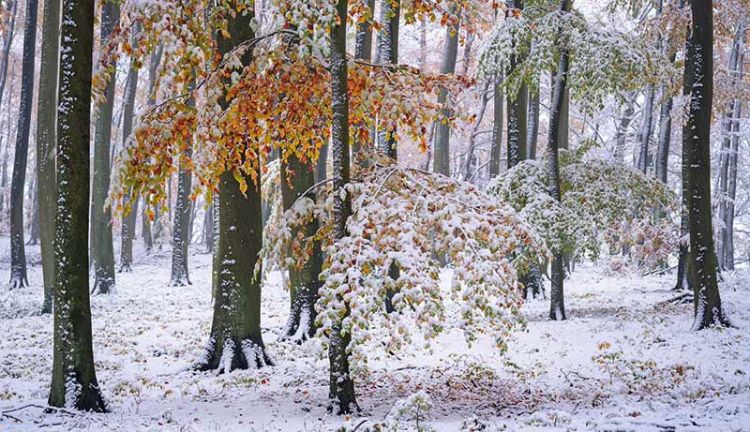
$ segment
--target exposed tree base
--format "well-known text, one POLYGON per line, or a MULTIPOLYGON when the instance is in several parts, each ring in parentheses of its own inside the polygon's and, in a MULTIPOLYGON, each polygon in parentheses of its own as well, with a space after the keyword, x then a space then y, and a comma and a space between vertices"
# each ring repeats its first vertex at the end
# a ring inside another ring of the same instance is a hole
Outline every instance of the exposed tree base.
POLYGON ((108 278, 97 278, 94 283, 92 290, 92 294, 95 295, 108 294, 112 292, 115 287, 115 283, 114 279, 108 278))
POLYGON ((300 314, 292 311, 283 330, 278 337, 278 341, 287 341, 301 344, 314 337, 316 330, 313 320, 310 317, 309 313, 300 314))
POLYGON ((121 264, 117 271, 119 273, 129 273, 133 272, 132 265, 131 263, 126 263, 128 264, 121 264))
POLYGON ((28 280, 25 270, 23 271, 12 271, 8 287, 12 290, 13 289, 17 289, 30 286, 28 280))
POLYGON ((174 287, 178 287, 192 285, 192 284, 187 275, 180 275, 182 276, 172 277, 170 281, 170 286, 174 287))
POLYGON ((42 307, 40 313, 43 314, 48 314, 52 313, 52 300, 51 296, 46 296, 45 294, 45 296, 42 307))
POLYGON ((62 391, 58 391, 52 390, 48 402, 51 407, 61 408, 66 407, 71 405, 65 398, 71 396, 75 396, 75 401, 72 405, 76 410, 82 411, 102 413, 108 413, 107 405, 102 396, 100 390, 97 386, 82 386, 76 382, 66 382, 62 391), (66 389, 78 388, 78 391, 73 394, 66 389))
POLYGON ((234 370, 241 369, 257 369, 268 366, 273 366, 274 363, 268 355, 262 343, 258 343, 250 339, 239 341, 230 338, 226 343, 220 345, 212 341, 209 344, 202 360, 198 361, 193 369, 201 372, 212 371, 219 373, 228 373, 234 370))
POLYGON ((702 317, 696 316, 691 329, 693 331, 698 331, 706 329, 721 327, 728 328, 733 328, 735 327, 729 320, 721 310, 716 310, 710 313, 704 313, 702 317))

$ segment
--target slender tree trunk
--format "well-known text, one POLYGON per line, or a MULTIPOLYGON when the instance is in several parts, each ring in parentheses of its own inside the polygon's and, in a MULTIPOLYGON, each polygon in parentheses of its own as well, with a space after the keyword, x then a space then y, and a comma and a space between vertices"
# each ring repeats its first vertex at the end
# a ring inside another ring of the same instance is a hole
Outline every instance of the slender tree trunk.
POLYGON ((639 137, 640 139, 640 148, 639 155, 637 159, 637 169, 645 174, 647 172, 649 152, 649 148, 653 127, 653 110, 655 95, 655 89, 653 85, 650 85, 646 92, 646 97, 643 112, 643 120, 639 137))
MULTIPOLYGON (((190 199, 190 195, 192 187, 192 172, 184 166, 186 158, 192 157, 192 140, 189 140, 186 144, 180 164, 180 168, 178 176, 177 197, 175 206, 172 239, 172 258, 170 286, 183 286, 191 284, 189 277, 188 262, 188 252, 190 240, 189 233, 189 228, 191 220, 192 208, 190 199)), ((188 104, 192 106, 196 105, 192 96, 188 104)), ((191 83, 191 92, 194 87, 191 83)))
POLYGON ((94 28, 94 0, 64 0, 62 13, 61 40, 61 56, 58 97, 60 104, 57 127, 57 192, 56 231, 55 241, 54 338, 53 365, 49 404, 56 407, 72 406, 81 410, 102 412, 106 410, 97 382, 93 357, 87 246, 89 193, 90 115, 94 28))
MULTIPOLYGON (((394 65, 398 63, 398 52, 400 9, 400 0, 383 0, 381 3, 381 20, 383 27, 379 34, 377 52, 377 62, 380 64, 394 65)), ((396 130, 387 129, 384 125, 380 125, 378 133, 378 149, 380 153, 389 157, 395 160, 397 159, 397 145, 395 137, 396 130)))
POLYGON ((722 309, 718 286, 716 259, 714 248, 711 208, 710 145, 711 118, 713 91, 713 2, 704 0, 691 0, 692 20, 691 30, 685 64, 684 94, 689 98, 687 120, 683 128, 683 151, 687 166, 687 194, 688 222, 690 237, 690 277, 693 286, 695 319, 692 328, 697 331, 715 324, 728 324, 722 309))
POLYGON ((537 155, 537 149, 539 126, 540 102, 540 96, 538 88, 536 91, 530 92, 530 95, 528 111, 528 132, 527 136, 528 152, 528 159, 536 159, 537 155))
POLYGON ((57 89, 59 69, 60 9, 60 0, 45 0, 43 8, 43 21, 39 89, 37 107, 36 149, 37 155, 37 185, 39 204, 39 221, 44 293, 42 313, 52 313, 52 293, 54 285, 54 250, 56 198, 55 153, 57 108, 57 89))
POLYGON ((471 132, 465 159, 461 170, 463 181, 472 181, 475 177, 475 173, 472 168, 473 164, 476 160, 474 155, 476 144, 476 140, 482 120, 483 120, 490 97, 493 97, 494 92, 489 92, 490 86, 494 84, 494 79, 489 79, 485 84, 482 91, 482 98, 479 112, 471 132))
MULTIPOLYGON (((350 181, 348 106, 348 75, 346 53, 346 28, 348 0, 338 0, 337 9, 339 19, 331 31, 330 73, 331 77, 333 121, 331 141, 333 150, 333 225, 332 236, 334 241, 341 239, 347 235, 346 223, 351 213, 351 204, 349 194, 340 193, 350 181)), ((350 334, 342 332, 343 322, 333 323, 329 341, 330 385, 329 389, 330 409, 338 414, 348 414, 357 408, 353 379, 350 373, 348 348, 350 343, 350 334)), ((347 301, 340 297, 339 301, 347 301)), ((345 315, 341 320, 347 319, 345 315)))
MULTIPOLYGON (((527 151, 526 141, 527 135, 528 86, 525 83, 521 83, 518 89, 509 92, 507 102, 508 123, 507 142, 507 167, 512 168, 519 162, 526 159, 527 151)), ((508 2, 508 8, 506 12, 506 19, 516 19, 511 17, 514 15, 513 9, 523 10, 523 0, 512 0, 508 2)), ((510 60, 510 68, 508 75, 512 74, 517 66, 521 63, 522 59, 513 53, 510 60)))
MULTIPOLYGON (((250 175, 242 174, 248 187, 244 194, 232 172, 226 171, 220 176, 219 223, 219 238, 214 264, 214 310, 209 342, 205 356, 197 366, 197 370, 217 370, 227 372, 237 369, 255 368, 273 364, 266 353, 261 331, 261 281, 254 273, 263 241, 262 210, 260 188, 260 169, 257 170, 257 184, 250 175)), ((220 54, 225 55, 247 40, 251 40, 255 35, 251 23, 255 16, 251 10, 244 14, 238 14, 228 18, 227 29, 230 37, 224 38, 221 33, 217 33, 217 43, 220 54)), ((252 60, 252 52, 247 51, 241 58, 242 65, 248 65, 252 60)), ((222 98, 222 105, 225 110, 231 102, 222 98)))
POLYGON ((625 152, 627 144, 628 130, 632 121, 635 110, 634 106, 635 102, 635 95, 631 95, 626 104, 626 106, 620 119, 616 132, 614 154, 614 159, 619 163, 624 163, 625 156, 625 152))
MULTIPOLYGON (((358 22, 356 27, 355 50, 355 58, 361 60, 372 61, 372 47, 373 31, 372 24, 366 21, 358 22)), ((362 148, 365 144, 356 139, 352 144, 353 163, 362 163, 366 161, 359 158, 362 148)), ((367 0, 367 6, 370 13, 374 15, 375 7, 375 0, 367 0)), ((321 180, 325 179, 324 172, 317 175, 321 180)), ((391 22, 389 20, 386 24, 390 26, 391 22)), ((381 43, 378 42, 378 49, 381 43)), ((362 127, 360 124, 358 127, 362 127)))
MULTIPOLYGON (((440 119, 437 123, 436 130, 436 134, 433 152, 434 160, 433 171, 450 177, 450 126, 448 121, 452 115, 452 110, 449 106, 448 95, 447 90, 440 88, 438 95, 438 102, 442 107, 440 111, 440 119)), ((458 24, 452 24, 446 28, 445 48, 441 70, 441 74, 451 74, 455 73, 458 50, 458 24)))
POLYGON ((213 209, 214 209, 213 203, 207 203, 205 208, 204 225, 204 239, 206 250, 205 248, 206 253, 212 253, 214 249, 214 226, 213 217, 214 213, 213 209))
MULTIPOLYGON (((315 307, 318 297, 318 291, 322 284, 318 277, 322 270, 323 260, 320 242, 315 242, 311 256, 302 269, 289 269, 290 289, 290 315, 279 339, 288 339, 300 343, 314 336, 316 313, 315 307)), ((291 152, 282 158, 281 177, 281 186, 283 207, 285 211, 290 209, 299 198, 315 184, 313 169, 302 162, 291 152)), ((310 238, 317 232, 319 227, 317 219, 313 218, 311 223, 302 228, 296 229, 292 232, 292 238, 310 238)), ((315 201, 316 197, 315 192, 309 192, 306 197, 315 201)))
POLYGON ((0 57, 0 105, 2 104, 8 73, 8 69, 10 62, 10 51, 15 34, 15 24, 17 12, 17 1, 11 0, 6 3, 6 9, 9 13, 9 20, 5 23, 6 27, 6 31, 2 35, 2 46, 0 54, 3 57, 0 57))
MULTIPOLYGON (((163 45, 159 45, 150 57, 149 74, 149 91, 148 106, 153 106, 156 102, 156 97, 158 90, 158 73, 163 51, 163 45)), ((151 227, 151 222, 145 212, 142 212, 142 238, 144 242, 144 246, 147 254, 150 254, 153 248, 153 239, 151 227)), ((148 206, 147 196, 144 196, 144 210, 148 206)))
POLYGON ((30 189, 31 195, 29 198, 33 200, 31 218, 30 231, 28 245, 38 245, 40 236, 39 227, 40 216, 39 211, 40 204, 39 199, 38 181, 32 178, 32 181, 30 189))
MULTIPOLYGON (((564 108, 569 66, 569 52, 564 48, 560 55, 551 106, 551 111, 548 141, 548 172, 550 179, 549 189, 552 196, 556 201, 561 201, 561 192, 558 155, 560 136, 560 129, 563 121, 562 112, 564 108)), ((550 313, 548 317, 552 320, 566 320, 564 301, 564 281, 565 275, 564 260, 562 251, 553 251, 553 257, 551 265, 550 313)), ((571 0, 561 0, 560 10, 566 13, 570 13, 571 5, 571 0)))
POLYGON ((489 172, 490 178, 494 178, 500 174, 500 170, 501 154, 503 138, 504 112, 504 96, 501 85, 502 77, 495 76, 493 96, 494 100, 493 115, 493 125, 489 172))
MULTIPOLYGON (((119 272, 131 272, 133 261, 133 241, 135 237, 136 229, 136 221, 138 213, 139 196, 137 194, 132 201, 130 211, 123 218, 121 229, 121 239, 120 262, 119 272)), ((138 70, 135 66, 135 58, 131 58, 130 66, 127 78, 123 105, 122 144, 124 149, 127 146, 132 132, 139 74, 138 70)), ((141 28, 137 27, 133 30, 135 34, 139 33, 141 28)))
POLYGON ((22 71, 21 95, 11 188, 10 206, 11 210, 10 215, 11 262, 10 283, 10 289, 28 286, 24 240, 24 219, 23 214, 25 185, 33 98, 34 82, 37 11, 37 0, 28 0, 26 6, 22 71))
MULTIPOLYGON (((111 207, 105 205, 109 189, 111 164, 110 159, 111 135, 116 75, 114 73, 105 90, 105 101, 100 105, 96 121, 94 148, 93 212, 92 217, 92 247, 95 283, 94 281, 93 294, 108 294, 115 285, 115 268, 112 229, 112 216, 111 207)), ((113 2, 105 2, 102 9, 101 28, 101 41, 102 45, 106 43, 111 33, 119 21, 120 12, 118 4, 113 2)))
POLYGON ((655 166, 656 177, 665 184, 667 183, 668 169, 668 162, 671 139, 671 113, 673 105, 673 100, 666 86, 662 86, 661 94, 663 99, 660 112, 659 129, 655 166))
POLYGON ((738 103, 737 112, 734 122, 732 142, 732 146, 729 158, 728 187, 728 197, 724 223, 726 230, 726 237, 724 243, 724 260, 727 270, 734 270, 734 229, 735 206, 737 179, 737 169, 740 127, 741 103, 738 103))

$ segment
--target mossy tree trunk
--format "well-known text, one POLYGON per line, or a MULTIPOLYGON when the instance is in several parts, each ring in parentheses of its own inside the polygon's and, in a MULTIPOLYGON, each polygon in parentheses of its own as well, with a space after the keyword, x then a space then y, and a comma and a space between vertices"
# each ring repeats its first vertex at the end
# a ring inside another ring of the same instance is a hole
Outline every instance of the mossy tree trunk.
POLYGON ((93 355, 89 285, 87 240, 89 225, 89 203, 90 179, 89 156, 91 87, 94 31, 94 0, 65 0, 63 4, 61 32, 61 57, 58 94, 59 106, 57 128, 57 187, 56 234, 55 239, 54 338, 52 381, 48 404, 56 407, 73 406, 81 410, 104 412, 106 408, 96 378, 93 355))

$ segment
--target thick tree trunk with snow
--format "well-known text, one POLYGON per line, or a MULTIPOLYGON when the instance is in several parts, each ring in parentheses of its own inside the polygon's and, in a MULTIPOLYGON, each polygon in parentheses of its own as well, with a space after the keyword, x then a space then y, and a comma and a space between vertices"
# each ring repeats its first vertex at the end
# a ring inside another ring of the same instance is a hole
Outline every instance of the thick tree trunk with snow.
POLYGON ((23 47, 22 78, 20 102, 12 179, 11 184, 10 207, 10 230, 11 252, 10 289, 28 286, 24 240, 24 219, 23 214, 25 185, 33 98, 34 82, 37 13, 38 5, 37 0, 28 0, 26 7, 23 47))
MULTIPOLYGON (((440 118, 445 119, 437 122, 433 153, 434 158, 433 171, 450 177, 450 127, 447 121, 452 115, 452 111, 449 105, 447 89, 440 89, 438 95, 438 103, 442 105, 440 112, 440 118)), ((458 24, 448 25, 446 32, 446 37, 444 54, 441 69, 441 74, 451 74, 455 73, 458 50, 458 24)))
MULTIPOLYGON (((260 169, 258 168, 256 184, 250 175, 242 174, 248 187, 243 195, 240 185, 230 170, 220 176, 219 221, 219 237, 214 263, 214 300, 213 317, 208 346, 204 358, 195 366, 199 370, 216 370, 227 372, 237 369, 258 368, 272 363, 266 352, 261 331, 261 281, 255 272, 263 240, 262 211, 260 187, 260 169)), ((224 56, 242 43, 255 37, 251 24, 255 15, 251 11, 246 14, 229 17, 227 29, 230 38, 223 38, 221 33, 216 34, 219 51, 224 56)), ((242 64, 248 65, 252 60, 252 52, 246 52, 241 59, 242 64)), ((222 98, 221 102, 225 110, 230 102, 222 98)))
MULTIPOLYGON (((333 116, 331 142, 333 153, 333 222, 332 237, 335 242, 347 235, 346 223, 351 213, 351 203, 349 195, 341 193, 350 180, 349 142, 348 71, 346 54, 347 0, 339 0, 336 6, 339 20, 331 30, 331 44, 330 63, 332 107, 333 116)), ((356 400, 353 380, 351 376, 347 349, 351 339, 348 333, 342 334, 342 322, 333 324, 329 340, 329 363, 330 367, 329 396, 332 411, 338 414, 347 414, 358 408, 356 400)))
POLYGON ((683 128, 683 154, 687 167, 687 195, 688 223, 690 238, 690 278, 693 286, 695 319, 692 328, 697 331, 715 324, 728 324, 723 312, 718 287, 716 259, 714 248, 711 208, 710 145, 711 119, 713 92, 713 11, 712 2, 703 0, 691 0, 692 19, 691 32, 687 50, 685 65, 684 92, 689 99, 687 120, 683 128))
POLYGON ((63 4, 61 34, 61 55, 58 96, 59 106, 57 128, 57 189, 56 234, 55 238, 54 343, 52 374, 49 404, 56 407, 72 406, 81 410, 102 412, 107 410, 97 383, 93 356, 89 284, 87 239, 89 224, 89 204, 90 178, 89 157, 91 87, 94 31, 94 0, 65 0, 63 4))
MULTIPOLYGON (((320 243, 315 241, 311 257, 301 269, 289 269, 290 313, 287 322, 281 334, 279 339, 288 339, 297 342, 302 342, 314 336, 316 315, 315 304, 317 302, 319 289, 322 284, 318 277, 322 270, 323 260, 320 243)), ((281 186, 283 207, 285 211, 291 208, 298 199, 315 184, 313 169, 300 161, 293 153, 282 159, 281 176, 281 186)), ((300 229, 295 229, 292 233, 293 238, 300 236, 308 238, 314 235, 319 228, 317 219, 313 218, 310 224, 300 229)), ((306 197, 314 201, 316 197, 315 192, 311 190, 306 197)))
MULTIPOLYGON (((561 53, 554 85, 553 92, 548 139, 548 173, 550 181, 549 187, 550 193, 555 200, 561 201, 561 190, 559 174, 559 164, 558 155, 559 151, 560 131, 563 119, 562 112, 564 108, 569 66, 569 53, 565 48, 561 53)), ((564 301, 564 281, 565 275, 564 260, 562 251, 554 251, 551 267, 550 311, 549 318, 553 320, 566 320, 564 301)), ((560 9, 565 12, 569 12, 571 8, 571 0, 561 0, 560 9)))
MULTIPOLYGON (((108 294, 115 285, 115 268, 112 229, 112 216, 111 207, 105 206, 109 189, 111 165, 110 161, 112 121, 116 75, 114 73, 105 90, 105 100, 99 107, 96 123, 94 145, 94 168, 92 230, 92 249, 95 280, 93 290, 94 294, 108 294)), ((105 2, 102 9, 101 28, 101 43, 105 44, 115 27, 119 22, 120 13, 118 4, 113 2, 105 2)))
POLYGON ((55 156, 57 105, 57 90, 59 66, 60 4, 60 0, 45 0, 43 8, 43 18, 39 89, 37 108, 36 150, 37 154, 37 185, 39 204, 39 218, 40 238, 44 291, 43 313, 50 313, 52 309, 52 291, 54 284, 54 249, 56 197, 55 156))

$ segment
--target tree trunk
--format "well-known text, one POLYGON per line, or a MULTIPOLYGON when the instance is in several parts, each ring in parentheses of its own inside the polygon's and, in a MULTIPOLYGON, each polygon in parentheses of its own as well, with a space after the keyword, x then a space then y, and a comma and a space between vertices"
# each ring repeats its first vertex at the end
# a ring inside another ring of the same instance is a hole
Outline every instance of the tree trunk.
POLYGON ((648 168, 649 148, 652 133, 653 115, 653 109, 655 94, 655 89, 653 85, 650 85, 646 92, 646 97, 643 110, 643 120, 639 137, 640 141, 640 148, 639 155, 637 159, 637 169, 645 174, 648 168))
MULTIPOLYGON (((348 75, 346 53, 346 28, 348 0, 339 0, 337 4, 338 22, 332 27, 331 36, 330 68, 332 96, 332 107, 333 117, 331 143, 333 150, 333 223, 332 236, 334 241, 340 240, 347 235, 346 223, 351 213, 351 203, 349 194, 341 194, 350 180, 348 108, 348 75)), ((338 414, 347 414, 358 408, 355 395, 354 384, 350 373, 348 347, 350 343, 350 334, 342 332, 342 322, 333 323, 329 341, 329 356, 330 374, 329 399, 332 404, 330 409, 338 414)), ((347 319, 348 313, 341 320, 347 319)), ((339 301, 345 301, 342 297, 339 301)))
POLYGON ((30 187, 31 196, 29 198, 33 200, 31 212, 31 218, 29 239, 27 243, 29 245, 38 245, 40 236, 39 229, 39 223, 40 219, 39 210, 40 203, 39 202, 39 198, 38 181, 33 178, 30 187))
MULTIPOLYGON (((242 174, 248 187, 244 194, 231 171, 224 172, 220 177, 219 224, 219 238, 214 264, 214 310, 209 342, 205 356, 197 366, 197 370, 217 370, 227 372, 237 369, 258 368, 272 363, 266 352, 261 331, 261 280, 254 274, 263 240, 262 211, 260 187, 261 172, 258 167, 257 184, 250 175, 242 174)), ((225 55, 244 42, 255 37, 251 24, 254 18, 253 10, 228 18, 227 27, 229 38, 224 38, 221 33, 217 33, 217 43, 220 54, 225 55)), ((252 60, 252 52, 246 52, 241 59, 242 65, 248 65, 252 60)), ((221 98, 224 110, 232 102, 221 98)))
POLYGON ((27 0, 24 34, 21 94, 12 178, 11 182, 10 215, 11 262, 10 281, 10 289, 28 286, 24 240, 24 219, 23 215, 24 197, 32 107, 33 99, 35 59, 35 49, 37 14, 37 0, 27 0))
POLYGON ((728 324, 722 309, 718 286, 716 259, 714 248, 711 208, 710 145, 711 117, 713 90, 713 8, 712 2, 703 0, 691 0, 692 20, 691 31, 685 63, 684 93, 689 99, 687 120, 683 128, 683 151, 687 166, 687 192, 688 224, 690 236, 690 277, 693 285, 695 318, 692 329, 699 330, 718 324, 728 324))
POLYGON ((91 87, 94 31, 94 0, 67 0, 63 3, 61 34, 61 56, 58 97, 60 104, 57 126, 57 192, 56 231, 55 241, 54 338, 53 365, 49 404, 56 407, 72 406, 81 410, 102 412, 106 410, 97 382, 93 357, 87 246, 90 179, 89 156, 91 87))
MULTIPOLYGON (((172 239, 172 256, 170 286, 183 286, 191 284, 189 277, 188 262, 188 251, 190 240, 189 231, 192 209, 190 198, 192 186, 192 172, 184 167, 185 160, 181 159, 178 177, 177 198, 175 206, 172 239)), ((188 158, 192 157, 192 140, 189 140, 183 153, 182 158, 188 158)), ((192 96, 188 104, 194 107, 194 100, 192 96)), ((191 92, 194 86, 191 84, 190 88, 191 92)))
MULTIPOLYGON (((508 123, 507 142, 507 167, 512 168, 519 162, 526 159, 527 151, 526 143, 527 133, 528 88, 524 81, 515 92, 509 91, 507 102, 508 123)), ((506 19, 514 15, 513 9, 523 9, 523 0, 514 0, 509 2, 508 8, 506 12, 506 19)), ((510 68, 507 74, 512 74, 517 66, 521 63, 522 59, 513 53, 510 60, 510 68)))
MULTIPOLYGON (((92 292, 96 294, 108 294, 115 284, 115 270, 112 229, 112 216, 111 207, 106 205, 110 180, 110 154, 112 122, 116 74, 114 73, 105 90, 105 101, 100 105, 96 121, 94 148, 93 212, 92 217, 92 247, 95 282, 92 292)), ((100 40, 102 45, 106 43, 111 33, 119 22, 119 4, 112 2, 105 2, 102 9, 101 28, 100 40)))
MULTIPOLYGON (((372 24, 366 21, 358 22, 356 27, 355 50, 355 58, 360 60, 371 61, 372 57, 372 47, 373 31, 372 24)), ((355 140, 352 144, 353 163, 366 162, 363 160, 358 160, 362 147, 365 143, 355 140)), ((370 13, 374 15, 375 7, 375 0, 367 0, 367 6, 370 13)), ((320 180, 326 179, 324 173, 318 173, 320 180)), ((386 24, 390 25, 390 20, 386 24)), ((378 49, 380 45, 378 42, 378 49)))
MULTIPOLYGON (((163 45, 159 45, 150 57, 149 72, 149 91, 148 106, 153 106, 156 102, 156 94, 158 90, 157 86, 158 82, 158 73, 163 51, 163 45)), ((147 254, 150 254, 153 248, 153 239, 151 227, 151 222, 145 212, 142 213, 142 238, 144 242, 144 246, 147 254)), ((144 195, 144 211, 148 204, 148 197, 144 195)))
POLYGON ((59 67, 60 7, 60 0, 45 0, 43 8, 43 20, 39 88, 39 95, 37 105, 36 150, 37 165, 37 185, 39 204, 39 223, 44 292, 44 299, 42 313, 52 313, 52 292, 54 285, 54 249, 56 198, 55 155, 57 104, 57 90, 59 67))
POLYGON ((635 102, 635 95, 632 95, 628 100, 624 111, 617 127, 615 140, 614 157, 615 161, 619 163, 624 163, 625 152, 627 144, 628 130, 632 121, 633 116, 635 112, 634 104, 635 102))
POLYGON ((502 77, 495 76, 493 96, 494 100, 492 140, 491 147, 489 172, 490 178, 496 178, 500 173, 501 152, 503 139, 504 111, 504 96, 501 85, 502 77))
MULTIPOLYGON (((548 138, 548 172, 550 179, 549 189, 552 196, 558 203, 561 199, 561 192, 558 155, 560 139, 560 131, 563 119, 562 113, 565 103, 565 97, 569 68, 569 52, 564 48, 561 53, 557 70, 551 107, 550 124, 548 138)), ((551 264, 550 313, 548 317, 552 320, 566 320, 564 301, 564 281, 565 275, 564 260, 562 251, 553 251, 553 258, 551 264)), ((571 0, 561 0, 560 10, 569 14, 571 7, 571 0)))
MULTIPOLYGON (((136 221, 138 213, 138 206, 139 196, 135 195, 129 213, 123 217, 121 229, 121 239, 120 262, 119 272, 131 272, 133 260, 133 241, 135 237, 136 229, 136 221)), ((135 58, 131 58, 130 66, 127 78, 123 105, 122 145, 124 149, 128 145, 133 125, 136 95, 137 93, 139 73, 135 66, 135 58)), ((133 32, 136 34, 140 31, 140 27, 136 27, 133 32)))
POLYGON ((663 99, 660 112, 659 128, 659 132, 655 164, 655 169, 656 177, 665 184, 667 183, 668 169, 668 162, 671 139, 671 113, 673 105, 673 98, 668 94, 669 90, 666 86, 662 86, 661 94, 663 99))
POLYGON ((528 131, 527 135, 528 153, 527 155, 528 159, 536 159, 537 155, 537 149, 539 126, 540 102, 539 88, 535 91, 530 91, 530 95, 528 111, 528 131))
MULTIPOLYGON (((322 284, 318 277, 322 270, 323 260, 320 242, 315 242, 311 257, 300 270, 294 269, 289 269, 290 291, 290 315, 279 339, 288 339, 300 343, 314 336, 316 328, 315 324, 316 314, 315 305, 317 301, 319 288, 322 284)), ((281 186, 283 207, 285 211, 290 209, 299 198, 315 184, 313 169, 300 161, 292 152, 282 158, 281 177, 281 186)), ((303 237, 310 238, 317 232, 319 227, 317 219, 313 218, 310 224, 302 228, 296 229, 291 233, 293 238, 303 237)), ((306 197, 316 201, 315 192, 311 190, 306 197)))
MULTIPOLYGON (((446 176, 450 176, 450 126, 448 121, 452 115, 452 110, 449 106, 447 89, 440 88, 438 95, 438 102, 442 107, 440 110, 440 120, 438 120, 436 128, 436 134, 433 152, 434 158, 433 171, 442 174, 446 176)), ((455 73, 458 50, 458 24, 452 24, 447 27, 446 32, 444 57, 441 68, 441 74, 451 74, 455 73)))
POLYGON ((212 253, 214 249, 214 224, 213 220, 214 208, 213 203, 207 203, 205 208, 204 225, 203 227, 204 231, 204 242, 206 249, 205 248, 206 253, 212 253))
MULTIPOLYGON (((383 27, 379 34, 377 50, 377 62, 381 64, 394 65, 398 63, 398 52, 400 9, 400 0, 383 0, 381 3, 381 20, 383 27)), ((389 157, 395 160, 397 159, 397 149, 395 137, 396 130, 389 130, 381 125, 378 131, 378 149, 380 153, 389 157)))
POLYGON ((740 126, 741 108, 741 103, 737 102, 737 114, 734 121, 732 145, 729 157, 728 184, 728 197, 724 223, 726 230, 726 234, 723 253, 725 265, 728 270, 734 270, 734 226, 735 206, 737 179, 737 168, 740 126))
POLYGON ((2 24, 6 25, 6 31, 2 32, 2 48, 0 60, 0 105, 2 104, 8 73, 8 67, 10 63, 10 51, 15 34, 15 24, 17 12, 17 1, 11 0, 6 3, 6 9, 9 13, 8 18, 9 16, 8 22, 2 24))

